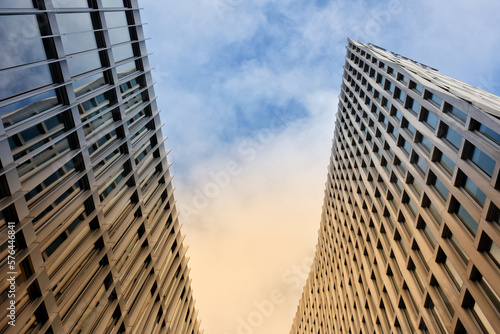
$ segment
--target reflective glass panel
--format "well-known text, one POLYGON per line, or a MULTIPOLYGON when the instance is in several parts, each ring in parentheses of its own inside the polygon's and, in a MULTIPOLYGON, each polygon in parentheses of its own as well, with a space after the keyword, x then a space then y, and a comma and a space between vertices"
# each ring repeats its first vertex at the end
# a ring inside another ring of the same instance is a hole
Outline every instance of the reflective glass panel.
POLYGON ((31 0, 4 0, 0 1, 0 8, 33 8, 33 4, 31 0))
MULTIPOLYGON (((63 14, 56 14, 56 19, 60 33, 63 34, 77 32, 87 31, 91 31, 94 29, 90 15, 90 13, 65 13, 63 14)), ((72 3, 76 1, 71 0, 72 3)))
POLYGON ((53 82, 49 67, 46 63, 42 65, 22 68, 20 68, 6 71, 2 73, 2 80, 0 80, 0 100, 24 92, 49 84, 53 82))
POLYGON ((8 68, 20 65, 47 59, 42 41, 37 19, 35 15, 0 15, 0 43, 2 46, 0 49, 0 69, 8 68))
POLYGON ((97 44, 95 38, 94 32, 83 32, 79 33, 65 35, 62 35, 61 37, 65 52, 67 55, 88 50, 97 48, 97 44))
POLYGON ((106 84, 102 73, 99 73, 79 80, 75 82, 73 82, 73 87, 77 98, 97 88, 106 84))
POLYGON ((112 49, 115 62, 117 62, 124 59, 133 57, 134 56, 131 44, 124 44, 126 45, 122 45, 114 47, 112 49))
POLYGON ((88 8, 88 5, 87 0, 52 0, 54 8, 88 8))
POLYGON ((495 161, 483 152, 476 147, 475 148, 474 146, 472 155, 470 159, 471 160, 482 170, 491 177, 493 173, 495 166, 495 161))
POLYGON ((124 0, 102 0, 102 3, 103 7, 122 7, 124 6, 123 1, 124 0))
POLYGON ((101 64, 98 52, 91 52, 93 53, 88 53, 77 55, 67 58, 67 61, 70 73, 73 76, 101 67, 101 64))
POLYGON ((0 113, 4 126, 7 127, 11 126, 21 121, 38 114, 59 104, 59 102, 54 89, 43 93, 0 108, 0 113))
POLYGON ((128 24, 126 16, 124 11, 120 11, 116 12, 106 12, 104 13, 107 27, 110 28, 117 27, 128 26, 128 24))
MULTIPOLYGON (((129 41, 131 40, 129 30, 126 26, 122 28, 117 28, 109 29, 108 32, 110 40, 111 45, 129 41)), ((107 13, 105 14, 109 14, 111 13, 107 13)))

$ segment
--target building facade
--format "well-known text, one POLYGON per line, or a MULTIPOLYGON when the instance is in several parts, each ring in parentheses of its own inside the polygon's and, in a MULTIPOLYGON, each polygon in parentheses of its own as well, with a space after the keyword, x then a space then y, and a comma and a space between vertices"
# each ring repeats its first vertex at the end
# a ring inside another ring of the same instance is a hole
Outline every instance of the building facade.
POLYGON ((290 333, 500 333, 500 154, 500 98, 484 91, 440 74, 434 69, 378 47, 349 40, 342 83, 316 255, 290 333))
POLYGON ((175 203, 160 120, 137 0, 1 0, 0 5, 0 117, 0 268, 0 333, 200 333, 199 324, 190 286, 189 271, 175 203))

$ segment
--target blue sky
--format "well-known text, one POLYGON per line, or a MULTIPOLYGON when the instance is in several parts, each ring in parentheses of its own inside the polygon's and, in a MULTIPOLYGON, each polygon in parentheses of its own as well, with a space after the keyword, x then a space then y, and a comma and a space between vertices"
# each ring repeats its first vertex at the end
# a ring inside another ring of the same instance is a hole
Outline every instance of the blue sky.
POLYGON ((303 270, 314 253, 336 111, 347 37, 365 42, 370 42, 436 68, 442 73, 500 95, 500 19, 500 2, 494 0, 464 1, 348 1, 208 0, 176 1, 142 0, 145 35, 152 38, 147 43, 158 98, 167 137, 166 146, 172 149, 169 159, 173 162, 174 184, 190 258, 191 274, 200 317, 206 334, 285 333, 289 331, 307 270, 303 270))

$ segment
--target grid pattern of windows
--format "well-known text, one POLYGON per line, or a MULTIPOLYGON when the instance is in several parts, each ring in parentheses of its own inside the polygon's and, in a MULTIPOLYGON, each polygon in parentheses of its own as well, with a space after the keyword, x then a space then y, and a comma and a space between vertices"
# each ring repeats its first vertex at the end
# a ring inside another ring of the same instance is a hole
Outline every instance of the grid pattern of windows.
POLYGON ((189 279, 185 246, 182 241, 168 163, 154 91, 137 0, 18 0, 0 4, 1 54, 0 74, 4 86, 0 93, 0 212, 1 287, 0 333, 172 333, 193 334, 201 332, 189 279), (16 327, 8 325, 9 285, 5 276, 7 272, 15 272, 16 288, 16 327), (16 239, 16 268, 7 268, 8 232, 12 224, 16 239))
POLYGON ((500 280, 500 226, 499 222, 500 186, 499 177, 500 153, 497 139, 500 132, 500 98, 491 96, 493 111, 486 112, 447 92, 450 85, 459 86, 453 79, 442 76, 435 70, 374 46, 349 40, 334 136, 316 255, 291 330, 291 334, 314 333, 489 333, 500 326, 500 286, 491 283, 500 280), (385 88, 375 95, 373 88, 385 83, 385 88), (427 80, 435 82, 431 87, 426 84, 427 80))

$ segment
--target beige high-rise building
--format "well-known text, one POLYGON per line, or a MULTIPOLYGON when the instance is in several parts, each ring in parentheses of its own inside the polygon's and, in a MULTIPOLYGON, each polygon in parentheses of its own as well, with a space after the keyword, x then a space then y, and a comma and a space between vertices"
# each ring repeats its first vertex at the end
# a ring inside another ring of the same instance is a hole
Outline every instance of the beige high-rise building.
POLYGON ((445 76, 434 69, 376 46, 349 40, 337 116, 316 255, 291 330, 291 334, 302 333, 326 334, 337 333, 500 333, 500 98, 482 90, 445 76))
POLYGON ((200 332, 190 284, 189 273, 173 192, 160 120, 137 0, 0 0, 0 262, 0 333, 155 333, 194 334, 200 332))

